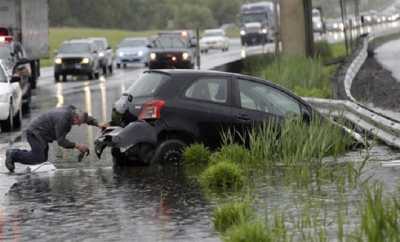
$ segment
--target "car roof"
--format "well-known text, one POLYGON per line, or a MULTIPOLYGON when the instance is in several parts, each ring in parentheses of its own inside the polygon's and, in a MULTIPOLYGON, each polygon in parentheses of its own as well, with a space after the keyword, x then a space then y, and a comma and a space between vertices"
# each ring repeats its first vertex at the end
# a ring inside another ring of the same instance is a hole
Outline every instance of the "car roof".
POLYGON ((84 43, 93 44, 94 42, 93 40, 89 39, 71 39, 73 40, 68 40, 63 42, 63 44, 66 43, 84 43))
POLYGON ((143 40, 147 41, 148 39, 144 37, 128 37, 123 39, 120 41, 129 40, 143 40))
POLYGON ((208 29, 204 30, 204 33, 208 33, 219 32, 223 33, 225 31, 222 29, 208 29))

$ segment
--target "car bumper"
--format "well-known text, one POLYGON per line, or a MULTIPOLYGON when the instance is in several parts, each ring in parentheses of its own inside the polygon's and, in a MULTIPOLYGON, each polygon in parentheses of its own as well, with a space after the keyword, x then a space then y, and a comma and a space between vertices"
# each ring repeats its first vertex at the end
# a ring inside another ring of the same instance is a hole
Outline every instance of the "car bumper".
POLYGON ((169 60, 154 60, 149 62, 149 67, 152 69, 172 68, 183 69, 189 69, 193 68, 194 64, 190 61, 176 61, 176 62, 169 60))
POLYGON ((147 63, 147 58, 143 56, 142 57, 136 56, 138 57, 131 57, 127 56, 129 57, 117 57, 116 59, 116 63, 119 64, 136 63, 143 63, 143 64, 147 63))
POLYGON ((210 49, 221 49, 226 48, 226 45, 222 42, 218 42, 214 43, 205 43, 201 44, 201 48, 202 50, 205 49, 205 50, 210 49))
POLYGON ((0 120, 4 120, 8 119, 9 116, 10 104, 6 102, 1 102, 0 105, 0 120))
POLYGON ((54 70, 56 75, 57 74, 89 74, 93 72, 93 68, 91 65, 79 64, 75 64, 71 65, 55 65, 54 70))

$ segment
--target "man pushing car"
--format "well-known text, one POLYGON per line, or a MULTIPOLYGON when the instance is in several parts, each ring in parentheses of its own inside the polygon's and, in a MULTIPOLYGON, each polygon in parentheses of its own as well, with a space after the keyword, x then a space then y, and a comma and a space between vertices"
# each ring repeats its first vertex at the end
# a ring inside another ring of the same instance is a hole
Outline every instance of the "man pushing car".
POLYGON ((76 149, 81 153, 88 153, 90 148, 85 144, 79 144, 69 141, 66 137, 73 125, 80 125, 85 123, 102 129, 108 126, 105 124, 98 124, 97 120, 86 113, 79 110, 73 106, 67 106, 54 108, 40 115, 33 120, 25 131, 27 140, 31 147, 31 150, 9 149, 6 152, 5 164, 10 172, 14 172, 15 168, 15 163, 19 163, 29 165, 39 164, 47 161, 48 157, 48 144, 57 141, 58 145, 66 149, 76 149))

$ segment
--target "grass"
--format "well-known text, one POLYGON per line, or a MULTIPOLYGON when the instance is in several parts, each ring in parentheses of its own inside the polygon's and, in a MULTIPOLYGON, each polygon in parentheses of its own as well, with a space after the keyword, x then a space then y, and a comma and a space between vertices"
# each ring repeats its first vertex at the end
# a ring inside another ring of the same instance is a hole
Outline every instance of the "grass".
POLYGON ((76 38, 99 37, 106 37, 111 47, 115 48, 120 41, 124 38, 129 37, 148 37, 156 34, 159 31, 136 31, 138 32, 120 30, 110 29, 81 28, 59 27, 61 28, 49 28, 49 47, 50 45, 49 55, 50 55, 48 59, 42 59, 41 62, 42 66, 53 66, 53 61, 54 53, 60 46, 63 41, 72 39, 76 38))
POLYGON ((231 202, 218 207, 214 211, 213 216, 213 220, 214 228, 219 232, 223 233, 233 226, 248 222, 254 217, 254 211, 250 206, 248 202, 231 202))
POLYGON ((200 183, 203 188, 218 192, 221 191, 235 191, 239 190, 243 187, 245 178, 243 173, 239 166, 235 164, 228 160, 224 160, 214 164, 212 164, 205 169, 201 174, 199 178, 200 183))

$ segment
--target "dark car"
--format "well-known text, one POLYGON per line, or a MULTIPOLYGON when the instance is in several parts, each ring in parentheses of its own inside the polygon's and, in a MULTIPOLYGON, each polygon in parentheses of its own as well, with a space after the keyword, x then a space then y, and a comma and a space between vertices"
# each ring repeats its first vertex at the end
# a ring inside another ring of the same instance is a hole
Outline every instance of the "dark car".
POLYGON ((21 87, 22 93, 22 105, 23 111, 28 111, 30 105, 31 99, 31 95, 32 85, 30 77, 31 77, 31 70, 30 65, 28 61, 26 61, 26 57, 24 49, 20 43, 14 41, 10 43, 0 43, 0 58, 3 62, 5 66, 11 73, 20 76, 19 82, 21 87))
POLYGON ((170 68, 185 69, 193 69, 194 65, 195 57, 193 46, 191 41, 187 41, 184 37, 183 39, 180 35, 170 34, 163 34, 158 37, 152 41, 149 58, 149 68, 152 69, 170 68))
POLYGON ((237 74, 211 71, 155 70, 145 72, 122 96, 116 103, 114 108, 112 125, 122 125, 118 128, 113 127, 106 130, 96 141, 96 153, 100 156, 105 146, 111 146, 114 159, 117 164, 133 163, 140 161, 146 163, 179 161, 183 146, 196 142, 200 142, 213 149, 219 147, 221 140, 220 133, 225 130, 233 129, 239 132, 244 132, 256 125, 269 121, 278 122, 289 116, 297 116, 302 119, 310 119, 315 113, 305 101, 286 90, 270 82, 253 77, 237 74))
POLYGON ((89 38, 89 39, 94 41, 97 46, 98 55, 99 59, 100 66, 103 71, 104 76, 108 73, 112 74, 113 70, 113 59, 114 59, 113 55, 113 51, 111 47, 110 47, 106 38, 102 37, 92 37, 94 38, 89 38))
POLYGON ((99 61, 97 45, 92 40, 83 40, 71 40, 63 42, 54 60, 54 72, 55 82, 59 82, 62 75, 64 81, 66 81, 67 75, 87 75, 90 80, 94 78, 98 79, 101 69, 100 63, 99 61))

